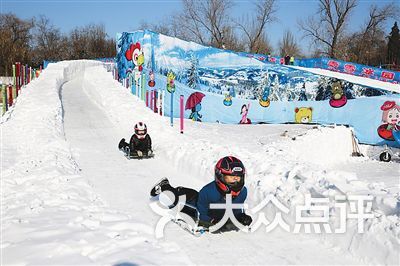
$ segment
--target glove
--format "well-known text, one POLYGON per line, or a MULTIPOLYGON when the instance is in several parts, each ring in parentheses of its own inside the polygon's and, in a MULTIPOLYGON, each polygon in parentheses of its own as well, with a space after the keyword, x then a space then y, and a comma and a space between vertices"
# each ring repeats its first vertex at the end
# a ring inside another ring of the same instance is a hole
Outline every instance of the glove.
POLYGON ((208 221, 199 220, 198 225, 198 226, 202 226, 203 227, 208 228, 212 226, 213 226, 219 222, 214 219, 212 219, 212 220, 208 222, 208 221))
POLYGON ((137 150, 137 153, 139 157, 142 157, 143 156, 143 152, 139 150, 137 150))
POLYGON ((248 215, 244 213, 240 213, 242 214, 237 215, 237 218, 236 216, 237 221, 241 223, 241 224, 245 226, 249 226, 252 222, 253 221, 251 217, 251 216, 248 215))

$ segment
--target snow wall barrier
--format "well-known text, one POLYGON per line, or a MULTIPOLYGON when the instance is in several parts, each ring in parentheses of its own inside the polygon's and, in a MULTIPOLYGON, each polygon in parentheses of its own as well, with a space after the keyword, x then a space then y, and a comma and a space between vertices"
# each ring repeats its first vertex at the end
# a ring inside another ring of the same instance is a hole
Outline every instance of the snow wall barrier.
POLYGON ((328 58, 314 58, 310 59, 303 59, 295 60, 296 65, 303 67, 312 68, 319 68, 354 75, 360 76, 392 83, 396 84, 400 84, 400 72, 383 69, 349 62, 328 58))
POLYGON ((179 117, 179 97, 183 94, 185 107, 184 116, 197 121, 235 124, 264 123, 297 123, 340 124, 352 126, 360 143, 400 147, 400 143, 395 140, 393 132, 400 130, 400 95, 384 89, 363 86, 346 80, 340 80, 281 65, 261 61, 253 57, 243 56, 235 52, 208 47, 145 30, 143 31, 117 33, 117 55, 116 59, 119 77, 134 94, 144 97, 145 92, 155 91, 159 94, 166 93, 163 102, 165 115, 179 117))
MULTIPOLYGON (((359 76, 391 83, 396 84, 400 84, 400 72, 370 66, 366 65, 358 64, 335 59, 322 57, 321 58, 294 59, 294 65, 297 66, 309 68, 318 68, 351 75, 359 76)), ((263 61, 274 64, 284 64, 284 58, 277 56, 268 56, 260 54, 253 54, 241 52, 237 54, 244 56, 254 58, 260 61, 263 61)))

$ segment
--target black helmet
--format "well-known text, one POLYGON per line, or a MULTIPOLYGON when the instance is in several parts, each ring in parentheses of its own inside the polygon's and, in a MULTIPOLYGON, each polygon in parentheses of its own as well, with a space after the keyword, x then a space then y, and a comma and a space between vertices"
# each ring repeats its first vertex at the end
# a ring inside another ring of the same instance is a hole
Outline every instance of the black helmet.
POLYGON ((244 185, 245 173, 245 168, 243 164, 240 160, 235 157, 231 156, 227 156, 220 159, 217 163, 215 167, 215 179, 217 186, 222 192, 227 194, 231 193, 233 197, 238 196, 244 185), (240 177, 240 181, 233 183, 227 183, 224 178, 225 175, 238 176, 240 177))
POLYGON ((135 134, 139 137, 145 138, 144 137, 146 136, 147 132, 147 128, 146 124, 142 122, 138 122, 135 126, 134 128, 135 134))

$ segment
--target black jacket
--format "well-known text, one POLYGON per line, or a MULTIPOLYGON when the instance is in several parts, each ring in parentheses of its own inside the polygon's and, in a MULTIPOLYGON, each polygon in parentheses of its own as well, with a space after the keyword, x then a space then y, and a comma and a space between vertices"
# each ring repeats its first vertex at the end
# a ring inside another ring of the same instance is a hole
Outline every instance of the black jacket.
POLYGON ((152 143, 149 134, 146 134, 146 137, 143 139, 139 139, 135 133, 131 138, 130 141, 130 149, 131 151, 135 151, 139 150, 143 152, 147 152, 150 150, 152 150, 152 143))

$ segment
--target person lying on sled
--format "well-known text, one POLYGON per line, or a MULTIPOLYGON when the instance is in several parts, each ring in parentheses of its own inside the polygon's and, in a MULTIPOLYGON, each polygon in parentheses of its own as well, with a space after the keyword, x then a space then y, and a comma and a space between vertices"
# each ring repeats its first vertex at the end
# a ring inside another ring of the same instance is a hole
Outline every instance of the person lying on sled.
MULTIPOLYGON (((167 178, 162 179, 151 191, 150 194, 153 198, 164 191, 170 191, 175 195, 174 202, 169 207, 170 209, 175 207, 178 203, 180 195, 186 195, 186 200, 185 205, 181 211, 187 214, 197 221, 199 226, 208 227, 215 225, 224 217, 225 209, 214 209, 210 208, 210 204, 226 204, 226 194, 231 194, 232 198, 232 204, 243 204, 247 196, 247 189, 244 185, 245 181, 245 168, 242 162, 238 159, 232 156, 228 156, 220 159, 215 166, 215 171, 214 180, 205 186, 198 192, 193 189, 185 187, 172 187, 167 178), (199 217, 196 216, 198 211, 199 217), (193 206, 191 209, 189 206, 193 206)), ((232 209, 233 213, 237 221, 246 227, 252 223, 252 218, 245 213, 243 209, 232 209)), ((230 219, 222 226, 221 230, 229 230, 238 229, 230 219)))

